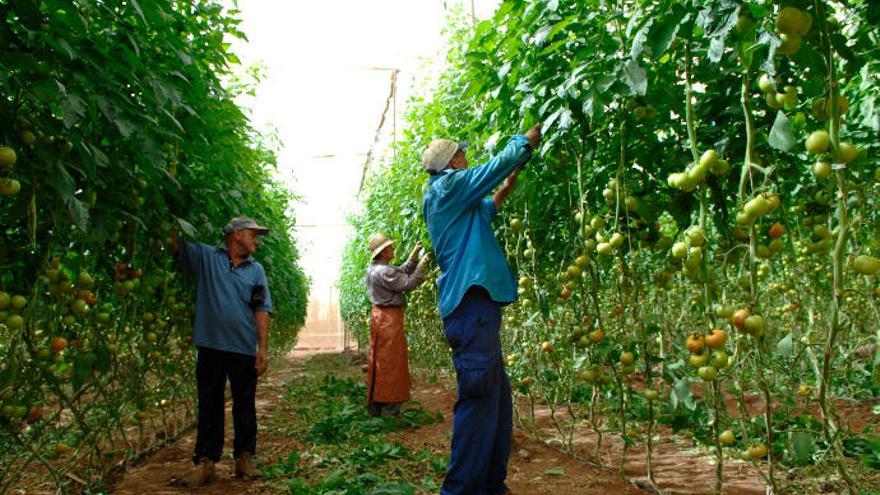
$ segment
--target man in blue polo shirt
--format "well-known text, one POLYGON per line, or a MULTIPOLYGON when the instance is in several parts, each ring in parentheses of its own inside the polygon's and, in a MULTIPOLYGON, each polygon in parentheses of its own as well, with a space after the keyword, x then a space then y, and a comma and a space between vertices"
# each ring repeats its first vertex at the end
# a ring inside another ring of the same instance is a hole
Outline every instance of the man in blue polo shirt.
POLYGON ((196 283, 196 309, 192 342, 198 349, 196 370, 198 394, 198 419, 197 436, 193 460, 195 467, 182 481, 189 486, 201 486, 214 477, 214 464, 220 460, 224 441, 224 395, 227 377, 230 383, 233 401, 235 475, 248 480, 261 476, 254 464, 257 427, 255 405, 256 378, 267 370, 268 362, 268 338, 269 316, 272 311, 270 292, 263 267, 253 257, 260 243, 260 237, 269 231, 248 217, 235 217, 224 227, 225 241, 219 247, 179 240, 175 230, 172 245, 179 265, 194 276, 196 283))
POLYGON ((423 212, 437 261, 442 273, 438 280, 440 313, 456 370, 458 397, 455 405, 451 455, 441 494, 500 495, 508 492, 505 483, 512 432, 512 401, 510 384, 504 368, 500 344, 501 307, 517 299, 517 284, 489 224, 515 185, 518 172, 531 157, 532 150, 540 143, 541 135, 539 123, 523 135, 514 136, 502 151, 480 167, 469 168, 463 149, 466 145, 447 140, 434 140, 423 154, 423 167, 431 175, 423 203, 423 212), (503 181, 504 185, 490 198, 486 197, 503 181))

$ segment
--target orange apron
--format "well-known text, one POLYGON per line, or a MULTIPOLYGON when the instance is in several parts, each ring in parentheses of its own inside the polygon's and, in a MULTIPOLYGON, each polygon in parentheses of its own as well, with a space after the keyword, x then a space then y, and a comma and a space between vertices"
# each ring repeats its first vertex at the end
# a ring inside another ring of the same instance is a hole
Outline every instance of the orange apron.
POLYGON ((367 402, 368 406, 375 402, 382 403, 397 403, 409 400, 410 396, 410 380, 408 366, 408 352, 406 338, 404 332, 404 312, 402 307, 381 307, 373 305, 371 310, 370 327, 370 342, 368 363, 367 380, 368 391, 367 402))

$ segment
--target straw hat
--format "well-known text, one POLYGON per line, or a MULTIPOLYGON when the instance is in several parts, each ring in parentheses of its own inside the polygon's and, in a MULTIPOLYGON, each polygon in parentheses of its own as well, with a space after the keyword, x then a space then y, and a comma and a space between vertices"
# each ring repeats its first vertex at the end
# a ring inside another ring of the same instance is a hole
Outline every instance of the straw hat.
POLYGON ((370 257, 374 258, 386 248, 394 243, 394 241, 390 239, 382 233, 374 233, 370 238, 368 242, 369 248, 371 252, 372 256, 370 257))

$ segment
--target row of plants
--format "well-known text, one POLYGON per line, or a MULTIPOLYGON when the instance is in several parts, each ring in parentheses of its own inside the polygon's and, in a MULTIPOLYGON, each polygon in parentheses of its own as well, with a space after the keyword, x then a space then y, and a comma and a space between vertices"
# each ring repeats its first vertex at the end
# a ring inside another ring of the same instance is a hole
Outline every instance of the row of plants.
MULTIPOLYGON (((522 404, 542 403, 553 411, 556 441, 575 454, 574 432, 591 428, 600 440, 594 455, 599 464, 603 434, 623 438, 620 473, 632 448, 647 449, 646 477, 653 484, 652 444, 660 423, 687 430, 715 461, 715 494, 724 491, 724 462, 748 461, 774 493, 828 479, 836 491, 854 493, 876 491, 876 439, 873 428, 854 431, 838 406, 853 402, 869 415, 879 386, 877 342, 880 257, 878 138, 878 7, 874 2, 805 0, 614 2, 503 1, 492 19, 474 24, 453 19, 446 70, 430 93, 412 101, 407 116, 408 131, 382 169, 368 179, 363 212, 350 219, 355 231, 340 274, 342 312, 348 324, 366 336, 367 306, 360 279, 368 261, 362 239, 379 229, 407 243, 428 241, 419 207, 427 177, 420 169, 420 153, 435 136, 479 142, 471 163, 481 162, 506 143, 507 137, 542 121, 545 139, 496 222, 496 233, 519 280, 519 301, 505 309, 503 336, 509 371, 522 404), (814 473, 814 478, 781 476, 780 469, 814 473)), ((423 367, 450 367, 432 283, 408 298, 407 328, 411 358, 423 367)), ((520 415, 523 429, 539 431, 529 410, 520 415)))
POLYGON ((370 415, 364 406, 366 387, 361 379, 359 367, 351 367, 350 355, 315 355, 304 363, 304 373, 288 384, 284 399, 288 410, 279 410, 274 419, 288 435, 299 440, 304 444, 265 470, 269 486, 298 494, 331 494, 348 495, 373 494, 406 495, 438 492, 449 457, 435 451, 427 445, 417 448, 401 443, 402 437, 394 433, 402 428, 411 434, 415 429, 442 421, 442 415, 428 410, 419 403, 406 404, 399 417, 375 417, 370 415))
POLYGON ((193 240, 219 245, 222 228, 233 215, 248 214, 272 229, 256 254, 268 274, 275 308, 271 345, 276 351, 290 348, 305 317, 307 285, 290 232, 294 220, 288 206, 294 198, 274 179, 275 145, 257 133, 233 99, 253 83, 236 81, 232 73, 238 62, 228 46, 228 38, 243 38, 236 12, 224 9, 222 2, 13 0, 0 2, 0 227, 0 441, 0 494, 35 478, 59 488, 74 484, 85 490, 102 487, 109 473, 140 455, 147 447, 140 438, 152 431, 164 436, 181 431, 180 410, 192 410, 194 398, 194 350, 189 342, 194 304, 194 284, 174 267, 168 236, 174 228, 193 240))

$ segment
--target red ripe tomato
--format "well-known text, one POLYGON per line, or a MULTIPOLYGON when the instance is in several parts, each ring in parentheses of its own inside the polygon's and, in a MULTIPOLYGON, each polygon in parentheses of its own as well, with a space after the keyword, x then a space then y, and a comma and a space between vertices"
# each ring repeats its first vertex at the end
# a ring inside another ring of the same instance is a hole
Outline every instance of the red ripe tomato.
POLYGON ((66 339, 63 337, 56 336, 51 338, 50 344, 50 348, 53 352, 58 353, 64 351, 67 347, 68 343, 66 339))
POLYGON ((745 328, 745 322, 746 318, 750 315, 750 310, 743 308, 736 311, 731 318, 731 323, 736 327, 741 329, 745 328))
POLYGON ((771 239, 775 239, 781 237, 784 233, 784 226, 779 223, 774 223, 768 231, 768 235, 771 239))
POLYGON ((701 335, 696 334, 692 334, 687 337, 686 346, 687 349, 690 353, 695 354, 701 352, 704 347, 705 343, 705 338, 701 335))
POLYGON ((723 347, 726 341, 726 335, 724 331, 719 328, 714 328, 705 338, 705 342, 708 347, 713 348, 719 348, 723 347))

